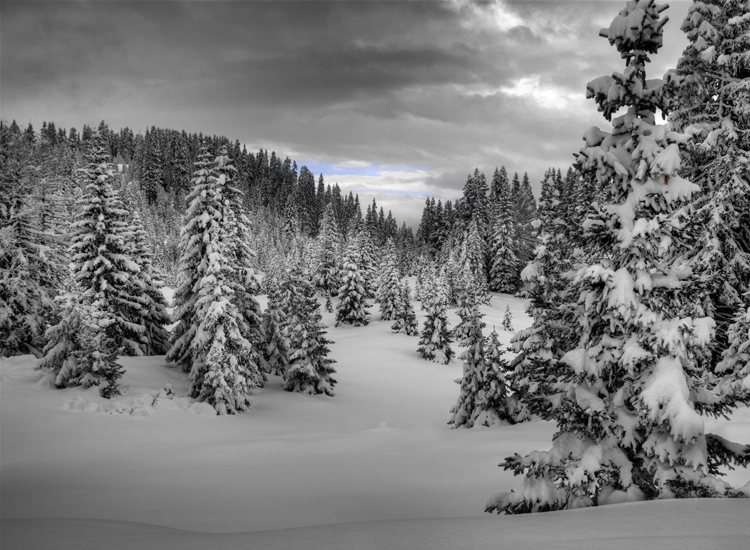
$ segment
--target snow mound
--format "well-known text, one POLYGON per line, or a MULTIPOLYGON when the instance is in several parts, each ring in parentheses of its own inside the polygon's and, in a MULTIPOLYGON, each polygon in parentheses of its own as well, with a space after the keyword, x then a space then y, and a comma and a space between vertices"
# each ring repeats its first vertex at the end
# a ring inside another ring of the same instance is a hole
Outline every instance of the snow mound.
POLYGON ((216 416, 217 412, 214 407, 207 403, 203 402, 196 402, 191 405, 188 408, 189 411, 199 415, 216 416))
POLYGON ((77 396, 62 403, 59 407, 63 410, 79 412, 91 412, 95 413, 100 411, 99 404, 91 402, 86 398, 82 396, 77 396))
POLYGON ((158 396, 146 394, 129 397, 103 402, 90 401, 87 397, 80 395, 74 397, 60 404, 60 408, 67 411, 138 416, 148 416, 159 409, 158 396))

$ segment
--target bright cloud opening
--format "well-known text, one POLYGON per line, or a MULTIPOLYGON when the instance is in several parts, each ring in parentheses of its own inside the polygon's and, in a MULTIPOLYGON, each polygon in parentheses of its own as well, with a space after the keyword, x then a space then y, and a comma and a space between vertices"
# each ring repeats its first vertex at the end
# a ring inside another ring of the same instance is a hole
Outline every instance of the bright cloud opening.
POLYGON ((460 10, 466 9, 473 17, 466 20, 463 24, 468 27, 475 27, 479 26, 488 27, 492 27, 504 33, 514 27, 525 25, 525 22, 520 16, 509 9, 505 2, 498 0, 488 3, 478 3, 471 0, 453 0, 453 4, 460 10))
POLYGON ((579 93, 574 93, 559 87, 542 83, 538 75, 524 77, 515 81, 512 86, 505 87, 501 87, 500 91, 508 96, 524 98, 528 98, 543 108, 560 110, 569 108, 571 103, 583 100, 583 95, 579 93))

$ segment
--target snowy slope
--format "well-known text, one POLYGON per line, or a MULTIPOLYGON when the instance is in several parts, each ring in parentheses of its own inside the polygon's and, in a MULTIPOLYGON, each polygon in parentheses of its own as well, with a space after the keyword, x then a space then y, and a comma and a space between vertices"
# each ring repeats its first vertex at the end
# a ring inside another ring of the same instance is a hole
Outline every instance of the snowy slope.
MULTIPOLYGON (((551 527, 570 530, 566 536, 649 537, 686 535, 697 544, 699 534, 750 537, 747 501, 649 503, 522 518, 481 516, 485 501, 495 492, 516 487, 517 480, 496 466, 507 455, 549 448, 554 426, 541 421, 502 427, 451 430, 445 423, 458 394, 459 361, 443 366, 416 357, 417 338, 392 334, 373 306, 373 322, 367 327, 333 327, 333 314, 325 314, 338 380, 335 398, 284 393, 277 377, 255 395, 253 412, 231 417, 210 416, 211 409, 186 397, 187 376, 165 364, 162 357, 124 359, 127 394, 109 403, 93 389, 56 389, 34 368, 32 357, 10 358, 0 362, 2 438, 0 470, 3 547, 63 548, 62 540, 89 541, 94 548, 101 533, 120 533, 114 538, 124 541, 155 537, 165 543, 160 548, 191 548, 183 541, 210 541, 215 547, 292 548, 308 540, 309 548, 342 547, 458 547, 456 536, 476 549, 503 540, 549 540, 551 527), (654 523, 652 531, 631 527, 645 517, 654 523), (156 395, 170 381, 176 396, 156 395), (56 544, 48 546, 39 537, 55 535, 56 544), (591 533, 580 531, 600 524, 603 528, 591 533), (213 532, 236 532, 244 535, 207 535, 213 532), (659 526, 658 518, 669 519, 669 528, 659 526), (37 518, 79 518, 76 522, 37 518), (200 536, 166 528, 204 532, 200 536), (363 544, 343 544, 360 538, 363 544)), ((500 328, 506 302, 511 306, 516 330, 529 326, 519 299, 496 294, 485 321, 500 328)), ((742 442, 750 442, 750 412, 742 409, 731 422, 715 422, 719 432, 742 442)), ((744 485, 750 474, 744 469, 728 477, 736 485, 744 485)), ((505 343, 512 334, 498 330, 505 343)))

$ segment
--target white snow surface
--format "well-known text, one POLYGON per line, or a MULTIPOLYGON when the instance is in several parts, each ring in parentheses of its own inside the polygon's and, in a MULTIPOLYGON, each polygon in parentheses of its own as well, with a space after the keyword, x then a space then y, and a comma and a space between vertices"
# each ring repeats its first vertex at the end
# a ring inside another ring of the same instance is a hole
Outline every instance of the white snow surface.
MULTIPOLYGON (((324 313, 338 380, 335 398, 284 392, 277 376, 253 396, 254 409, 246 414, 219 417, 187 396, 188 376, 166 364, 163 357, 124 358, 126 394, 112 401, 101 398, 96 389, 54 389, 50 376, 34 370, 35 360, 29 356, 0 359, 2 441, 0 467, 0 511, 3 549, 77 549, 307 548, 426 548, 542 548, 611 549, 641 547, 746 549, 750 534, 750 501, 744 499, 675 501, 618 504, 583 510, 508 517, 483 514, 484 504, 493 493, 517 488, 522 480, 496 466, 508 455, 550 449, 554 424, 538 421, 515 425, 452 429, 446 423, 459 394, 460 360, 443 366, 417 357, 418 338, 391 333, 390 322, 381 322, 376 311, 368 327, 334 327, 334 314, 324 313), (169 383, 175 395, 169 397, 164 389, 169 383)), ((509 304, 516 330, 531 325, 520 299, 494 293, 491 306, 483 306, 487 333, 496 325, 502 343, 508 344, 512 334, 501 329, 505 305, 509 304)), ((737 442, 750 443, 750 410, 740 409, 730 421, 706 421, 707 429, 737 442)), ((750 480, 750 472, 740 468, 726 477, 736 488, 750 480)), ((454 309, 448 313, 452 327, 459 321, 454 309)), ((426 315, 415 305, 420 326, 426 315)))

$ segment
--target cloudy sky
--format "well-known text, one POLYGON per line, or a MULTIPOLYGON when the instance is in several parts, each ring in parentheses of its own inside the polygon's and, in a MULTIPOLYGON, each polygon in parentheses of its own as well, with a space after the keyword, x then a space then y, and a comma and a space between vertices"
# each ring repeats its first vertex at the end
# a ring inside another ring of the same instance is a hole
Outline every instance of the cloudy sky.
MULTIPOLYGON (((598 33, 625 4, 620 1, 315 1, 53 1, 0 2, 0 118, 39 128, 45 119, 67 128, 106 121, 110 127, 143 130, 151 126, 223 135, 246 144, 252 152, 262 147, 297 160, 368 202, 373 196, 400 219, 416 225, 426 196, 455 199, 475 166, 490 176, 496 166, 505 165, 510 173, 528 171, 536 190, 546 166, 567 168, 580 145, 580 136, 590 125, 608 126, 591 101, 585 99, 586 82, 624 67, 617 53, 598 33)), ((649 77, 658 77, 675 64, 687 43, 679 28, 691 2, 670 2, 664 49, 654 58, 649 77)))

